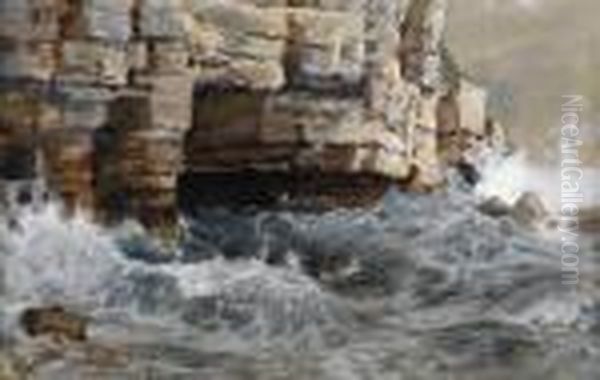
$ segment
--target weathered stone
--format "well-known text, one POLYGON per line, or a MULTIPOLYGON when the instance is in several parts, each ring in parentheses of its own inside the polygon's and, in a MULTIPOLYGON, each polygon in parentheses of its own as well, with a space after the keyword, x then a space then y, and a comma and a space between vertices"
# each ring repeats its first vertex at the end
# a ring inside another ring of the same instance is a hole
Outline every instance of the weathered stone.
POLYGON ((0 36, 3 38, 10 38, 29 41, 57 41, 60 36, 60 22, 61 10, 58 4, 55 0, 32 0, 30 1, 4 1, 0 3, 0 36))
POLYGON ((519 198, 513 207, 512 214, 513 218, 519 223, 527 227, 539 227, 546 221, 549 216, 548 209, 538 194, 526 192, 519 198))
POLYGON ((316 10, 302 10, 289 13, 289 38, 291 42, 286 53, 288 58, 287 69, 291 75, 291 79, 297 82, 305 82, 308 86, 318 88, 327 84, 323 80, 332 79, 345 84, 360 82, 362 78, 364 54, 363 31, 363 20, 360 14, 356 15, 349 13, 320 12, 316 10))
POLYGON ((335 144, 368 142, 377 137, 361 128, 363 123, 361 102, 358 98, 352 99, 339 99, 335 97, 315 96, 309 93, 293 92, 269 97, 265 106, 260 131, 260 140, 269 143, 315 143, 319 144, 328 143, 335 144))
POLYGON ((59 306, 51 306, 53 307, 35 308, 26 309, 22 314, 20 320, 21 326, 30 337, 46 336, 59 341, 65 341, 78 342, 87 340, 87 323, 86 319, 59 306))
POLYGON ((287 41, 287 29, 286 14, 283 8, 266 8, 260 9, 247 5, 217 4, 209 2, 193 11, 199 23, 194 27, 192 36, 198 51, 194 56, 194 60, 198 62, 201 68, 200 77, 206 81, 211 79, 255 89, 275 89, 281 87, 285 81, 282 63, 287 41))
POLYGON ((442 182, 442 165, 471 164, 484 150, 502 143, 503 136, 494 122, 485 120, 485 93, 461 78, 442 41, 446 0, 239 0, 235 1, 139 0, 5 0, 0 6, 0 79, 35 97, 35 113, 18 116, 4 109, 0 115, 0 160, 5 170, 15 160, 26 162, 34 169, 44 166, 44 174, 54 193, 60 195, 70 207, 93 207, 110 221, 133 215, 149 225, 174 224, 177 187, 191 185, 201 199, 215 199, 209 192, 228 189, 216 198, 223 200, 229 192, 240 200, 264 203, 297 197, 303 201, 313 196, 330 204, 346 199, 350 205, 381 195, 390 184, 408 184, 414 190, 429 190, 442 182), (37 144, 27 144, 26 140, 39 141, 45 164, 28 159, 36 156, 37 144))
POLYGON ((131 37, 131 9, 135 0, 76 0, 74 1, 67 1, 62 3, 61 32, 63 36, 72 39, 88 38, 113 42, 125 42, 131 37))
POLYGON ((148 42, 147 52, 148 68, 152 73, 156 73, 157 75, 174 74, 185 72, 187 69, 190 58, 189 51, 184 41, 165 41, 157 40, 148 42))
POLYGON ((159 76, 152 79, 152 87, 150 95, 150 110, 152 113, 152 127, 171 130, 185 131, 190 128, 192 120, 193 89, 191 76, 175 75, 173 76, 159 76))
POLYGON ((63 129, 49 132, 43 136, 44 161, 47 179, 51 188, 65 203, 69 210, 83 209, 88 210, 93 210, 94 202, 94 195, 93 140, 90 131, 69 129, 63 129))
POLYGON ((194 128, 189 136, 189 140, 194 142, 195 149, 201 149, 242 145, 246 146, 260 143, 260 127, 263 104, 265 100, 265 94, 260 92, 248 91, 234 89, 212 90, 208 87, 201 87, 196 90, 194 113, 194 128))
POLYGON ((384 147, 375 145, 368 147, 359 147, 349 144, 348 145, 332 146, 327 146, 316 152, 309 152, 304 157, 300 155, 295 163, 299 168, 316 169, 325 173, 379 173, 393 177, 400 177, 407 176, 409 172, 408 162, 403 155, 391 155, 386 151, 384 147))
POLYGON ((89 85, 125 85, 127 81, 128 69, 127 52, 123 45, 115 44, 99 41, 75 40, 65 41, 62 50, 62 60, 59 75, 59 80, 68 82, 89 85))
POLYGON ((148 38, 169 39, 184 38, 186 33, 186 21, 188 16, 185 11, 184 1, 180 0, 141 0, 139 7, 139 18, 137 28, 141 37, 148 38))
POLYGON ((150 62, 149 53, 149 47, 147 42, 143 41, 132 41, 127 44, 126 49, 126 64, 130 71, 130 73, 134 72, 138 72, 148 70, 150 62))
POLYGON ((40 112, 40 104, 36 98, 16 92, 7 92, 0 94, 0 177, 6 179, 18 180, 31 178, 35 176, 36 165, 35 156, 35 146, 36 130, 40 112))
POLYGON ((74 87, 64 87, 61 96, 60 106, 62 127, 69 129, 85 129, 90 130, 101 127, 107 123, 108 119, 108 104, 112 97, 110 93, 101 88, 72 86, 74 87))
POLYGON ((437 137, 436 130, 417 126, 413 131, 412 161, 415 172, 410 187, 414 189, 428 189, 437 187, 442 183, 443 179, 438 152, 437 137))
POLYGON ((400 56, 404 77, 428 90, 434 89, 441 84, 441 45, 445 23, 447 1, 441 0, 413 0, 407 10, 402 29, 402 38, 400 56))
POLYGON ((55 71, 60 64, 59 46, 53 42, 44 42, 36 41, 26 42, 18 44, 13 41, 0 41, 0 75, 9 78, 13 78, 28 79, 44 81, 50 80, 55 71))

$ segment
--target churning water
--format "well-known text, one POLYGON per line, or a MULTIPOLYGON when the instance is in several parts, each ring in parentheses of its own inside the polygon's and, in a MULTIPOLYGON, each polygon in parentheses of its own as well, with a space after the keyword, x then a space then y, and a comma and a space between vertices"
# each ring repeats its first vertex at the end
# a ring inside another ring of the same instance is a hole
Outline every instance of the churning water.
POLYGON ((33 378, 54 380, 83 379, 297 380, 500 379, 600 379, 600 307, 593 237, 583 238, 580 284, 575 288, 562 285, 559 241, 522 228, 509 218, 493 218, 478 212, 473 196, 459 192, 422 196, 391 193, 372 211, 341 211, 318 215, 267 212, 242 215, 218 210, 199 210, 186 221, 187 234, 175 251, 176 260, 161 260, 160 248, 130 222, 111 230, 97 227, 80 218, 64 219, 52 204, 39 210, 26 210, 0 231, 2 339, 7 349, 25 356, 34 354, 35 349, 19 330, 17 318, 24 307, 61 304, 91 317, 91 342, 120 350, 127 358, 118 365, 98 365, 84 360, 74 347, 33 367, 33 378))

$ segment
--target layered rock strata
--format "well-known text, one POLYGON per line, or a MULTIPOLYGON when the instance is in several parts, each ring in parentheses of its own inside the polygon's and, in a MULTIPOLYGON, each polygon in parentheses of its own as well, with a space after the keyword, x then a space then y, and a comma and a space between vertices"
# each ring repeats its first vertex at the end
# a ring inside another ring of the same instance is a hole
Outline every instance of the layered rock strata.
POLYGON ((412 189, 430 189, 442 184, 444 167, 458 163, 473 145, 491 144, 492 131, 485 112, 485 93, 461 77, 443 45, 446 0, 6 0, 0 3, 0 173, 3 177, 44 176, 52 190, 72 208, 85 208, 108 220, 132 216, 152 226, 173 223, 178 194, 181 203, 212 202, 270 203, 292 198, 323 198, 327 204, 360 204, 381 194, 392 183, 412 189))

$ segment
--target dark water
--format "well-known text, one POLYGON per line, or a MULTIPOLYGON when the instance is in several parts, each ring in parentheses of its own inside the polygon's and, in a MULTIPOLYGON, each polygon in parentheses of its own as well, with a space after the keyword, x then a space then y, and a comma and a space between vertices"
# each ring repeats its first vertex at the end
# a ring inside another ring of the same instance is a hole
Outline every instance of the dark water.
POLYGON ((159 248, 132 223, 105 231, 80 219, 63 220, 53 206, 20 215, 17 226, 0 232, 3 281, 1 303, 5 349, 22 358, 35 357, 37 345, 23 336, 15 322, 20 311, 27 306, 60 303, 91 317, 91 343, 122 351, 124 359, 120 364, 98 365, 81 358, 85 347, 73 347, 31 369, 33 379, 179 379, 226 380, 483 379, 600 379, 600 294, 597 289, 593 236, 582 238, 581 281, 575 288, 561 284, 560 244, 552 235, 527 230, 508 218, 492 218, 481 214, 468 194, 419 196, 390 193, 377 209, 366 211, 341 211, 316 216, 286 213, 235 214, 216 210, 198 210, 197 216, 187 220, 187 234, 182 245, 175 247, 176 261, 149 263, 139 258, 157 257, 159 248))

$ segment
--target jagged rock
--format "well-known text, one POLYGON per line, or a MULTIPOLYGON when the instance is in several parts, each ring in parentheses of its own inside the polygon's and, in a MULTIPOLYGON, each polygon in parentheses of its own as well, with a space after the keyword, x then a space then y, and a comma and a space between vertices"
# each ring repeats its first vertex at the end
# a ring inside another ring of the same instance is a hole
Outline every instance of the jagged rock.
POLYGON ((41 170, 52 190, 71 208, 85 208, 107 222, 131 216, 163 232, 176 223, 177 193, 195 194, 198 200, 223 202, 233 195, 235 203, 277 203, 284 199, 301 203, 310 197, 332 206, 369 204, 393 184, 417 191, 432 190, 443 184, 443 170, 484 151, 480 148, 502 140, 496 124, 486 123, 484 91, 464 79, 443 42, 447 0, 375 0, 331 1, 277 0, 262 1, 56 0, 5 0, 0 8, 0 97, 25 97, 32 112, 18 112, 0 107, 0 175, 10 177, 17 161, 34 173, 41 170))
POLYGON ((22 313, 20 321, 21 326, 28 335, 32 337, 49 337, 56 341, 79 342, 87 340, 87 321, 84 317, 68 311, 60 306, 52 306, 41 308, 31 308, 27 309, 22 313))
POLYGON ((458 172, 462 178, 468 185, 472 187, 478 184, 481 180, 482 176, 475 164, 462 160, 457 163, 456 167, 458 172))

